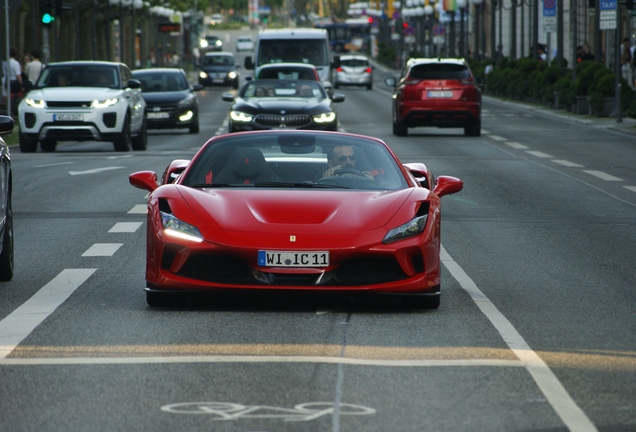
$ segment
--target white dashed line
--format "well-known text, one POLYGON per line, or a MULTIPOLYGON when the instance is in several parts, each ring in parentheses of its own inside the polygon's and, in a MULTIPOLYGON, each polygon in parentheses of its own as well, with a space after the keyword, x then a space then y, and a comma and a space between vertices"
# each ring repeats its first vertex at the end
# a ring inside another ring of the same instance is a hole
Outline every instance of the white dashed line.
POLYGON ((99 168, 90 170, 80 171, 70 171, 69 174, 72 175, 79 175, 94 174, 112 170, 122 169, 125 167, 102 167, 104 168, 99 168))
POLYGON ((631 191, 636 192, 636 186, 623 186, 627 189, 631 191))
POLYGON ((96 243, 90 247, 87 251, 82 254, 82 257, 111 256, 113 256, 116 251, 124 244, 120 243, 96 243))
POLYGON ((576 163, 565 160, 559 160, 553 159, 552 162, 568 167, 578 168, 582 168, 585 166, 576 163))
POLYGON ((76 162, 70 162, 70 161, 68 162, 55 163, 40 165, 35 166, 38 167, 47 167, 63 165, 69 164, 73 164, 76 162))
POLYGON ((129 214, 146 214, 147 212, 147 204, 143 204, 139 205, 135 205, 132 209, 127 212, 129 214))
POLYGON ((510 322, 494 305, 476 285, 473 281, 442 247, 441 252, 441 258, 442 262, 464 290, 468 293, 481 311, 490 321, 499 333, 504 341, 524 365, 551 406, 570 431, 585 432, 597 432, 596 428, 586 415, 570 396, 561 383, 544 361, 531 348, 510 322))
POLYGON ((536 157, 541 158, 552 158, 554 157, 550 155, 539 151, 527 151, 525 152, 536 157))
POLYGON ((583 172, 585 172, 589 174, 599 178, 606 181, 624 181, 621 179, 601 171, 591 170, 583 170, 583 172))
POLYGON ((519 143, 515 142, 505 142, 504 144, 516 149, 528 149, 528 147, 519 143))
POLYGON ((29 299, 0 322, 0 359, 4 359, 41 323, 50 315, 82 284, 98 269, 65 269, 29 299))
POLYGON ((489 131, 482 129, 481 131, 482 135, 489 135, 490 133, 489 131))
POLYGON ((490 138, 496 141, 507 141, 507 139, 503 137, 496 135, 489 135, 489 139, 490 138))
POLYGON ((112 233, 134 233, 142 224, 142 222, 118 222, 107 232, 112 233))

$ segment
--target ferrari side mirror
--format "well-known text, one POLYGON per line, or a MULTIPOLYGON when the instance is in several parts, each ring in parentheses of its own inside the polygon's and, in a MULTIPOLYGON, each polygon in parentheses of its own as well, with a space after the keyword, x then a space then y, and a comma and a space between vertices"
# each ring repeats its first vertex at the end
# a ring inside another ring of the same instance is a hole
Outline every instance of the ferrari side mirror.
POLYGON ((157 180, 157 174, 152 171, 142 171, 134 173, 129 176, 129 181, 131 185, 140 189, 146 190, 152 193, 158 187, 157 180))
POLYGON ((433 192, 441 198, 442 196, 451 194, 459 192, 463 189, 463 181, 457 178, 449 176, 438 176, 436 184, 433 192))

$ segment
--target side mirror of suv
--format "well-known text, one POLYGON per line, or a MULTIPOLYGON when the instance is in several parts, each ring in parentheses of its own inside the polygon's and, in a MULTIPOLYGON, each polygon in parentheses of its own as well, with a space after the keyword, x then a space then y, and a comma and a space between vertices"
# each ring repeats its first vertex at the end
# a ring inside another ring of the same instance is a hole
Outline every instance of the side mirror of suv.
POLYGON ((386 78, 385 81, 386 85, 393 87, 395 87, 397 83, 397 82, 396 78, 392 77, 388 78, 386 78))
POLYGON ((140 89, 141 87, 141 83, 140 81, 135 79, 132 79, 128 81, 127 86, 128 88, 135 89, 140 89))

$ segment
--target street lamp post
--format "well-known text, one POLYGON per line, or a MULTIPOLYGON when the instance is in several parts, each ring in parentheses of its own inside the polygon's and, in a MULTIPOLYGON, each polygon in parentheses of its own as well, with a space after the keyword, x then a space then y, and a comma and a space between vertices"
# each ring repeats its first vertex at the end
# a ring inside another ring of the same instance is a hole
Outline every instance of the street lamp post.
POLYGON ((475 18, 474 35, 475 42, 474 47, 475 47, 474 52, 474 58, 481 61, 481 49, 482 51, 480 32, 480 6, 484 0, 469 0, 472 5, 473 3, 475 12, 474 13, 475 18))

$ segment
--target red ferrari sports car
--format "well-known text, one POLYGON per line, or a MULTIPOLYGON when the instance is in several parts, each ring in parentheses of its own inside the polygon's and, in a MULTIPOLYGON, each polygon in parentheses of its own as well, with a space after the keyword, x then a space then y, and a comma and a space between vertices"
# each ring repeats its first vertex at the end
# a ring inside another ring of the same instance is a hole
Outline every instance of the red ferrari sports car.
POLYGON ((207 290, 278 290, 362 292, 399 295, 403 306, 417 308, 438 308, 440 300, 440 197, 461 191, 464 182, 456 178, 445 176, 434 177, 423 163, 402 164, 388 146, 379 139, 353 134, 319 131, 271 130, 220 135, 209 140, 191 160, 175 160, 167 167, 160 181, 156 173, 149 171, 133 173, 128 180, 133 186, 149 191, 147 235, 146 295, 149 306, 168 306, 188 292, 207 290))

